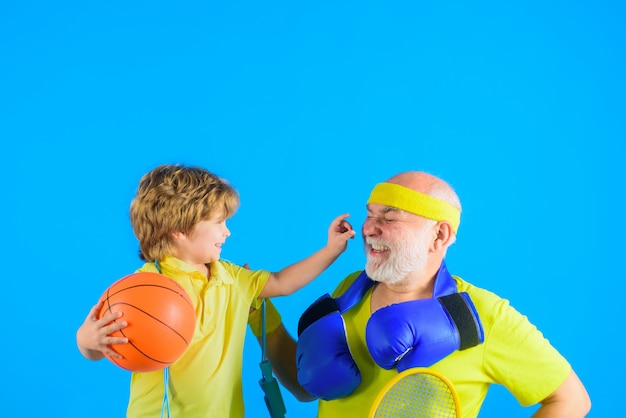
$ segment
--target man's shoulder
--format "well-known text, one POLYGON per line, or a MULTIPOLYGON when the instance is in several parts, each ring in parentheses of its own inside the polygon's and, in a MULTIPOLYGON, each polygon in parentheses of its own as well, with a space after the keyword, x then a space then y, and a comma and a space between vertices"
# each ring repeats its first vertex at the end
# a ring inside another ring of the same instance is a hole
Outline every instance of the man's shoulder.
POLYGON ((509 300, 504 298, 490 290, 477 286, 462 279, 457 276, 453 276, 457 285, 458 292, 465 292, 469 295, 477 310, 484 322, 492 322, 499 318, 508 317, 516 312, 511 306, 509 300))
POLYGON ((364 270, 357 270, 347 276, 340 282, 332 293, 332 297, 337 297, 343 294, 352 284, 356 279, 364 270))
POLYGON ((467 292, 471 296, 475 295, 479 297, 500 299, 500 297, 493 292, 469 282, 456 275, 451 275, 455 281, 457 288, 459 292, 467 292))

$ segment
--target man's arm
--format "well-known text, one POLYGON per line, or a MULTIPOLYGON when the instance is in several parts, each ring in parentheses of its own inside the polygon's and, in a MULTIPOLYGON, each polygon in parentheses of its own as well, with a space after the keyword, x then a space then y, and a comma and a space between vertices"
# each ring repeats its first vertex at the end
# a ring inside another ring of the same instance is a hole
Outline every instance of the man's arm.
MULTIPOLYGON (((271 301, 267 298, 266 303, 266 354, 269 361, 271 362, 273 371, 278 381, 301 402, 309 402, 317 399, 309 394, 298 382, 297 378, 296 355, 296 342, 283 325, 281 317, 279 313, 271 301)), ((248 323, 261 346, 262 343, 262 307, 250 312, 248 323)))
MULTIPOLYGON (((281 323, 274 331, 266 335, 266 353, 278 381, 301 402, 309 402, 317 399, 309 394, 298 382, 297 378, 296 355, 296 342, 281 323)), ((257 338, 261 345, 261 338, 257 337, 257 338)))
POLYGON ((585 417, 591 408, 591 401, 587 392, 583 384, 573 370, 564 382, 550 395, 541 402, 541 406, 532 417, 537 418, 556 418, 560 417, 567 418, 585 417))

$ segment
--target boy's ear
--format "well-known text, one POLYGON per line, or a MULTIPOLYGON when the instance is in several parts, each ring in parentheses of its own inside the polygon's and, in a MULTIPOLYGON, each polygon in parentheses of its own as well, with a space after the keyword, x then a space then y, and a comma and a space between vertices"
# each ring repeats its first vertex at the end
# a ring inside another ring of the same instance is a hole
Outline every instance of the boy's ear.
POLYGON ((172 232, 171 235, 172 239, 179 240, 184 238, 185 236, 185 234, 181 232, 172 232))

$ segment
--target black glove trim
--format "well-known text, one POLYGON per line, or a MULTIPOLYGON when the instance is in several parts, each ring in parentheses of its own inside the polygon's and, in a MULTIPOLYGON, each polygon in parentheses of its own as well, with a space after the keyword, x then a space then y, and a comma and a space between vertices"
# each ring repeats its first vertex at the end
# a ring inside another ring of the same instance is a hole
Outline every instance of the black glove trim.
POLYGON ((460 338, 460 346, 459 350, 464 350, 476 346, 482 342, 482 330, 480 326, 479 320, 474 310, 469 306, 468 302, 460 292, 437 298, 445 308, 456 327, 460 338))

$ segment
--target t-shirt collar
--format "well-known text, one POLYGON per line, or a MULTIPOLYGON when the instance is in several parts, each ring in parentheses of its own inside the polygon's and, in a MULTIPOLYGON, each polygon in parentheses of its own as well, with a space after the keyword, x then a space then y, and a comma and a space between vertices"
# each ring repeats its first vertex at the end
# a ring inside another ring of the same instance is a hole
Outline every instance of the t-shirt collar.
MULTIPOLYGON (((161 266, 167 266, 167 269, 171 269, 180 272, 184 273, 190 276, 194 279, 202 280, 206 280, 204 275, 198 270, 186 263, 172 256, 166 256, 160 263, 161 266)), ((209 281, 217 285, 233 283, 234 279, 226 270, 220 261, 209 263, 209 270, 210 274, 209 281)))

